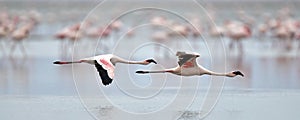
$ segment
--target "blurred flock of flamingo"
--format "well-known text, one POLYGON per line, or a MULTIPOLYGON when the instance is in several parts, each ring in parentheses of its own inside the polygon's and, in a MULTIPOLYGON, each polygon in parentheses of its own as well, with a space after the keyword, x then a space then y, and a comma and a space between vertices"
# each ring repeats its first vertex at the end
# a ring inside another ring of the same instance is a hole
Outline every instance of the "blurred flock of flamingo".
MULTIPOLYGON (((201 41, 203 38, 200 36, 207 35, 214 39, 225 38, 230 40, 229 44, 225 44, 229 51, 236 49, 241 56, 244 52, 243 41, 253 37, 256 43, 264 42, 267 37, 271 44, 269 47, 276 49, 281 49, 286 52, 293 50, 300 51, 300 19, 298 19, 288 7, 283 7, 283 8, 271 14, 262 13, 262 14, 256 16, 248 14, 247 11, 242 10, 238 10, 233 14, 237 15, 231 19, 225 19, 220 22, 213 22, 216 21, 220 21, 218 13, 212 9, 208 9, 209 21, 205 21, 195 15, 190 15, 189 23, 175 20, 167 16, 151 14, 151 12, 145 16, 151 16, 151 19, 144 19, 142 18, 132 22, 134 23, 139 21, 138 20, 146 21, 153 26, 149 32, 150 39, 157 43, 168 44, 169 47, 178 47, 180 39, 177 37, 181 37, 189 39, 193 42, 201 41), (170 29, 161 29, 161 25, 170 29)), ((119 33, 126 33, 125 36, 129 39, 136 35, 135 26, 131 24, 127 24, 120 19, 114 19, 109 25, 105 24, 102 24, 95 19, 84 19, 86 20, 71 23, 55 30, 57 32, 51 35, 57 40, 61 41, 60 51, 61 57, 72 55, 72 49, 75 41, 82 41, 78 44, 86 43, 87 47, 89 45, 101 44, 101 47, 98 47, 96 51, 101 51, 101 53, 108 53, 111 48, 116 44, 115 38, 121 37, 119 33)), ((19 48, 23 56, 26 56, 26 49, 23 43, 27 41, 34 29, 42 23, 41 18, 45 19, 42 13, 36 10, 31 10, 24 12, 21 14, 14 14, 4 10, 0 12, 0 52, 3 57, 7 55, 13 57, 15 51, 19 48)), ((159 53, 159 46, 153 50, 159 53)), ((197 50, 197 44, 195 43, 193 47, 197 50)))

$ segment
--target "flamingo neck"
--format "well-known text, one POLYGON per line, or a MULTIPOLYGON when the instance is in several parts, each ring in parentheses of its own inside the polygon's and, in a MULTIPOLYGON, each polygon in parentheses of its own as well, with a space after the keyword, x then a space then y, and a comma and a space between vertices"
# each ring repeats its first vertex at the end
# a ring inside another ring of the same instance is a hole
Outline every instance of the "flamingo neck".
POLYGON ((145 64, 145 61, 130 61, 122 59, 120 59, 116 62, 127 64, 145 64))
POLYGON ((142 64, 144 62, 138 61, 126 61, 127 64, 142 64))
POLYGON ((229 73, 219 73, 210 71, 210 72, 205 73, 208 75, 219 76, 229 76, 229 73))
POLYGON ((229 73, 223 73, 215 72, 208 70, 204 68, 200 68, 200 72, 201 70, 200 75, 206 74, 207 75, 220 76, 228 76, 231 74, 229 73))

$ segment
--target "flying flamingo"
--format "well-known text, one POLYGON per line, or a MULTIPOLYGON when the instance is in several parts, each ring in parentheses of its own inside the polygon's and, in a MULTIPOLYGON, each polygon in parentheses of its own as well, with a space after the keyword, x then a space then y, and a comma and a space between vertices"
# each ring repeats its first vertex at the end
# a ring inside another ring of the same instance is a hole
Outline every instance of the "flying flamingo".
POLYGON ((129 61, 121 58, 112 54, 106 54, 104 55, 100 55, 88 58, 86 58, 76 61, 56 61, 52 63, 54 64, 58 64, 60 65, 65 64, 82 63, 86 63, 94 65, 99 73, 100 76, 103 84, 104 86, 111 84, 114 77, 114 71, 116 63, 132 64, 136 64, 147 65, 151 63, 153 63, 157 64, 157 62, 152 59, 148 59, 143 61, 129 61))
POLYGON ((219 73, 211 71, 197 64, 196 59, 196 58, 200 56, 199 54, 195 53, 188 54, 184 52, 178 52, 177 51, 176 56, 178 56, 179 61, 178 62, 179 65, 178 66, 174 68, 157 71, 137 71, 135 72, 140 74, 151 73, 166 73, 166 72, 182 76, 187 76, 200 75, 198 76, 205 75, 212 75, 219 76, 234 77, 238 75, 245 76, 239 71, 234 71, 227 73, 219 73))

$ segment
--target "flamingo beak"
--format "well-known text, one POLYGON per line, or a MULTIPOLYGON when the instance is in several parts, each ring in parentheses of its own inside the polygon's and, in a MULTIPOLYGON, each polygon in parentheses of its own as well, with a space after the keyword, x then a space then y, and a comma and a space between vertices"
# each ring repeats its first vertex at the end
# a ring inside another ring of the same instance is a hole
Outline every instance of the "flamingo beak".
POLYGON ((60 64, 60 61, 56 61, 54 62, 52 63, 54 64, 60 64))
POLYGON ((68 64, 69 62, 60 61, 56 61, 54 62, 53 63, 53 64, 57 64, 60 65, 64 64, 68 64))
POLYGON ((244 74, 239 71, 233 71, 235 72, 231 72, 236 75, 242 75, 240 76, 244 77, 244 74))
POLYGON ((150 72, 144 71, 136 71, 136 73, 141 74, 149 73, 150 72))
POLYGON ((145 61, 149 63, 153 63, 157 64, 158 63, 154 60, 152 59, 148 59, 145 61))

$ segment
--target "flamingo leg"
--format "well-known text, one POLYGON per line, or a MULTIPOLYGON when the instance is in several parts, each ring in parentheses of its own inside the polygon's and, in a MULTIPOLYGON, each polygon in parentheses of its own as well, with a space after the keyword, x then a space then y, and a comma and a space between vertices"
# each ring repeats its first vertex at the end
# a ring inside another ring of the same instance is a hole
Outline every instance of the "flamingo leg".
POLYGON ((63 59, 67 59, 67 58, 66 55, 67 57, 68 47, 68 41, 64 40, 62 42, 62 49, 61 54, 63 59))
POLYGON ((20 44, 20 48, 22 52, 24 57, 27 57, 27 55, 24 44, 22 43, 24 42, 20 42, 19 46, 20 44))
POLYGON ((292 42, 291 44, 292 40, 291 39, 287 39, 286 42, 286 49, 287 51, 291 50, 292 46, 292 42))
POLYGON ((234 43, 232 39, 229 44, 229 50, 231 51, 233 48, 234 43))
POLYGON ((14 52, 16 48, 16 43, 14 42, 11 47, 10 51, 9 55, 10 53, 10 57, 12 57, 14 52))
POLYGON ((69 50, 69 54, 71 58, 73 55, 73 58, 77 58, 78 57, 75 51, 76 49, 76 48, 75 44, 76 46, 75 42, 77 41, 72 41, 74 40, 71 41, 69 47, 70 45, 69 50))
POLYGON ((156 54, 155 53, 160 53, 159 52, 160 50, 160 46, 159 45, 155 45, 154 49, 154 54, 155 54, 157 58, 158 56, 159 58, 159 54, 156 54))
POLYGON ((6 52, 4 47, 5 45, 4 46, 2 41, 0 44, 1 51, 3 54, 3 56, 6 56, 6 52))
POLYGON ((73 48, 72 43, 70 40, 68 40, 67 45, 66 56, 64 57, 69 58, 71 54, 72 57, 72 46, 73 48))
POLYGON ((243 45, 241 41, 238 41, 238 44, 240 55, 243 55, 244 51, 243 49, 243 45))
POLYGON ((300 40, 298 40, 298 48, 300 51, 300 40))

